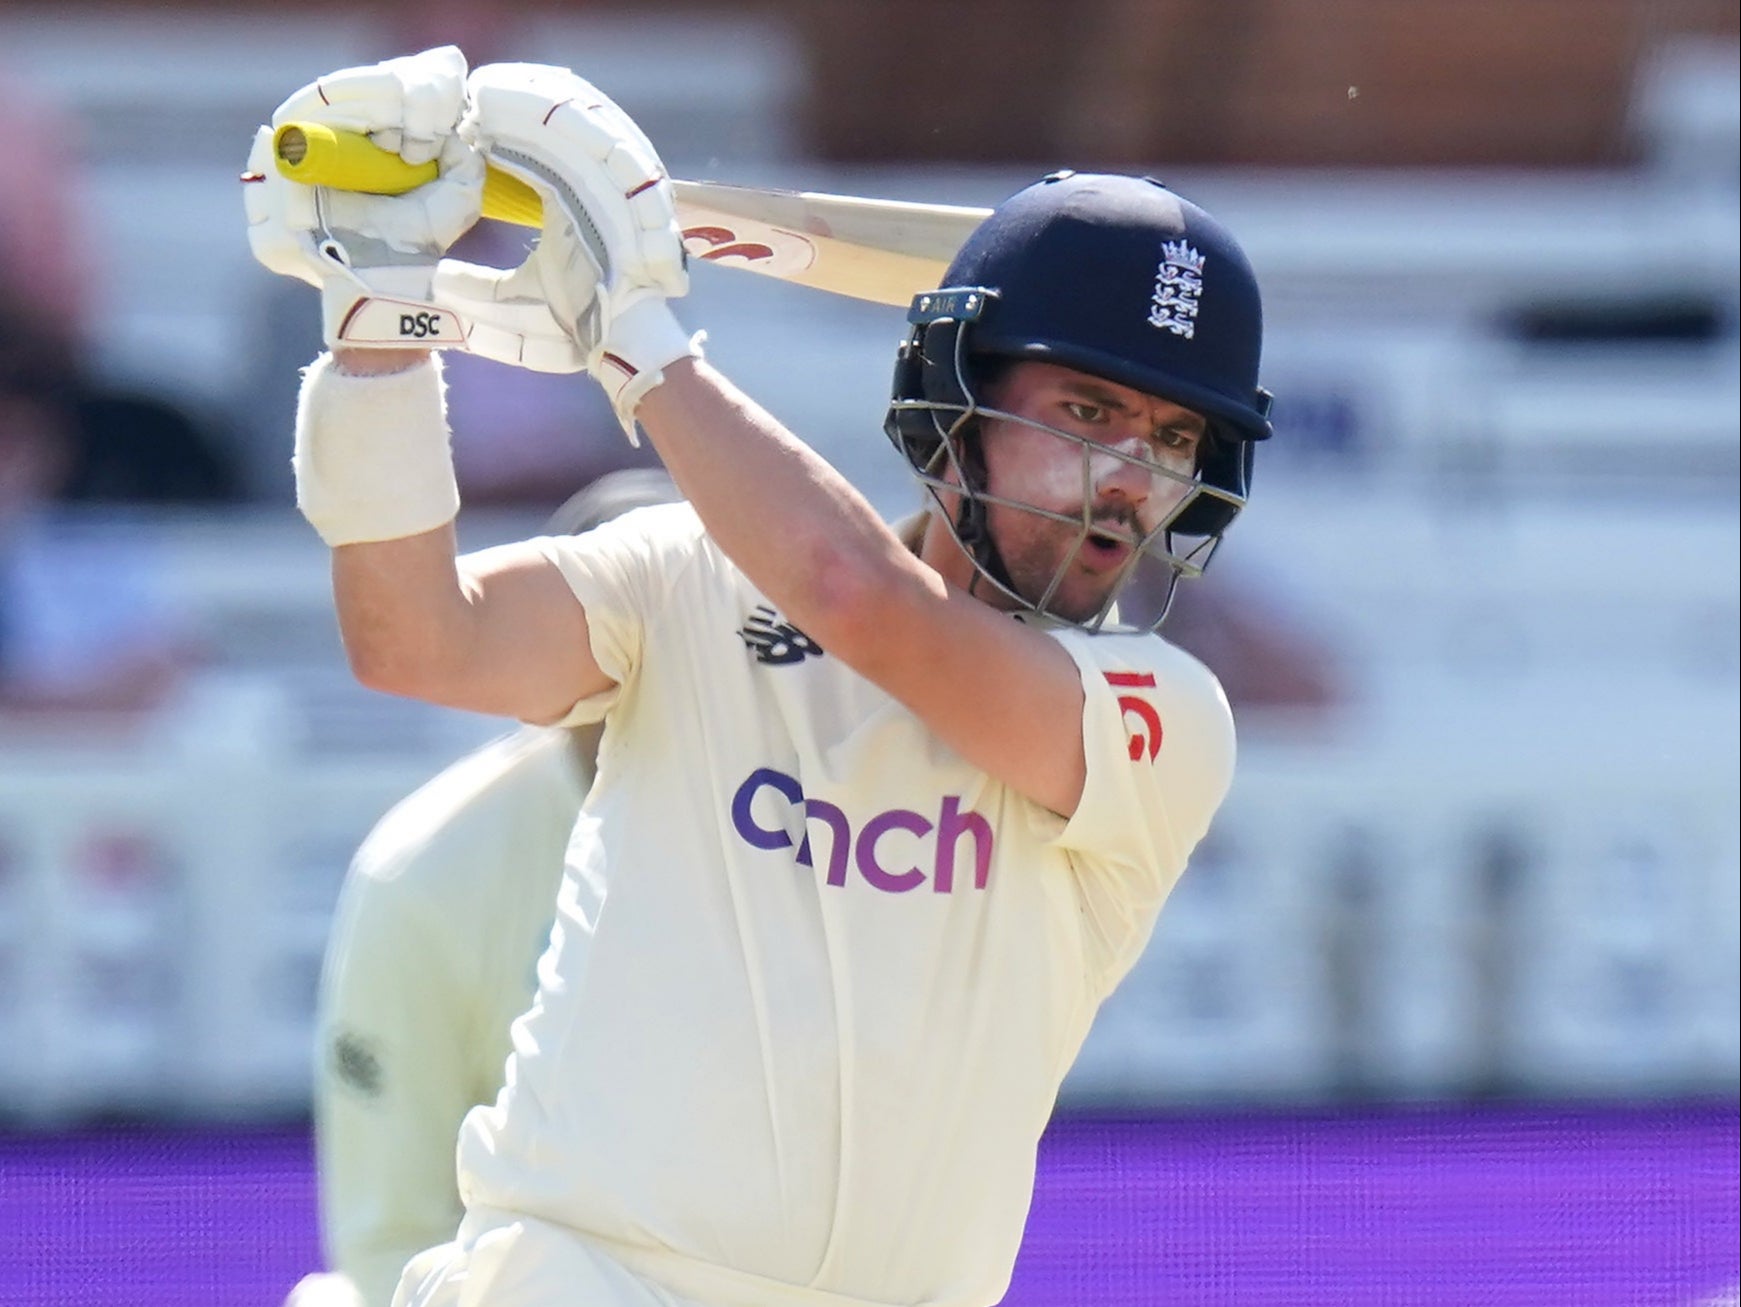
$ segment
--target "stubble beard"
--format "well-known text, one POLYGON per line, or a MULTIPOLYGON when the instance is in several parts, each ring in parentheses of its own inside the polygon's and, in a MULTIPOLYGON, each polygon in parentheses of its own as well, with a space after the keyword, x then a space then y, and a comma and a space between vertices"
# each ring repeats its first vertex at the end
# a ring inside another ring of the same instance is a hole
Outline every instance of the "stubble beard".
POLYGON ((1003 554, 1005 567, 1017 593, 1031 606, 1037 608, 1061 569, 1064 574, 1043 612, 1072 622, 1087 621, 1099 613, 1106 600, 1111 581, 1100 581, 1080 569, 1079 554, 1072 556, 1074 533, 1071 529, 1035 522, 1041 529, 1026 537, 1019 546, 1003 554))

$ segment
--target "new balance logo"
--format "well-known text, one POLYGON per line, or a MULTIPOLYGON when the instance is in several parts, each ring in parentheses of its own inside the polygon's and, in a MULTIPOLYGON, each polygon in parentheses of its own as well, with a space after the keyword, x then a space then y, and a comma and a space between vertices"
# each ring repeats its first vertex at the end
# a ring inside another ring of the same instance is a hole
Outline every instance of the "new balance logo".
POLYGON ((811 638, 791 624, 780 620, 778 613, 767 605, 758 605, 738 634, 760 663, 770 665, 787 665, 797 663, 810 656, 822 657, 824 651, 811 638))

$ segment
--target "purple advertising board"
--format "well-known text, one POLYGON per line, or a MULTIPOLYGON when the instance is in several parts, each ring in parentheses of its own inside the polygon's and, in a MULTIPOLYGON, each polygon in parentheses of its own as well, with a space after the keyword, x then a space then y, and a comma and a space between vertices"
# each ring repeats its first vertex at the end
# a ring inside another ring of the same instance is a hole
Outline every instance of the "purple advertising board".
MULTIPOLYGON (((1006 1307, 1303 1307, 1547 1307, 1691 1307, 1734 1302, 1738 1279, 1737 1106, 1735 1103, 1637 1107, 1437 1107, 1364 1113, 1179 1115, 1142 1119, 1064 1119, 1043 1141, 1034 1207, 1006 1307)), ((124 1128, 0 1135, 0 1307, 276 1307, 298 1276, 319 1266, 311 1146, 306 1128, 124 1128)))

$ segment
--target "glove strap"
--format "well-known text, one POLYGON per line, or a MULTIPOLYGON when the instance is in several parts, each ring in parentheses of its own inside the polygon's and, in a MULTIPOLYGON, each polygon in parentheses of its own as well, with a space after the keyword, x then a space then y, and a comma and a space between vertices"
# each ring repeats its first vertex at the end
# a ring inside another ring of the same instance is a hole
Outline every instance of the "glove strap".
POLYGON ((322 284, 323 326, 328 347, 365 348, 453 348, 521 368, 552 373, 571 373, 583 370, 585 358, 539 294, 527 292, 528 280, 517 271, 504 271, 444 258, 432 269, 421 267, 367 269, 357 272, 345 267, 322 284))
POLYGON ((294 466, 298 507, 328 546, 396 539, 432 530, 454 519, 460 506, 453 468, 442 371, 436 355, 402 372, 356 377, 337 370, 330 354, 323 354, 305 371, 297 409, 294 466))
POLYGON ((461 314, 431 300, 432 267, 426 266, 388 267, 354 271, 334 261, 334 272, 322 285, 323 337, 329 347, 364 348, 466 348, 470 325, 461 314))

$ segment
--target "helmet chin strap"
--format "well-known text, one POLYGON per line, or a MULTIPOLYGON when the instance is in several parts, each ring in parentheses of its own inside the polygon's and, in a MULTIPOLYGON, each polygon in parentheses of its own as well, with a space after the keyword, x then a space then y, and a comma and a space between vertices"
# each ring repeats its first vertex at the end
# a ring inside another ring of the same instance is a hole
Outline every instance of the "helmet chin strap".
MULTIPOLYGON (((1009 574, 990 532, 987 507, 975 492, 986 484, 987 477, 979 431, 964 432, 959 440, 964 486, 955 526, 958 540, 969 552, 980 569, 998 585, 1013 594, 1020 594, 1009 574)), ((968 591, 975 594, 979 575, 977 571, 968 591)))

